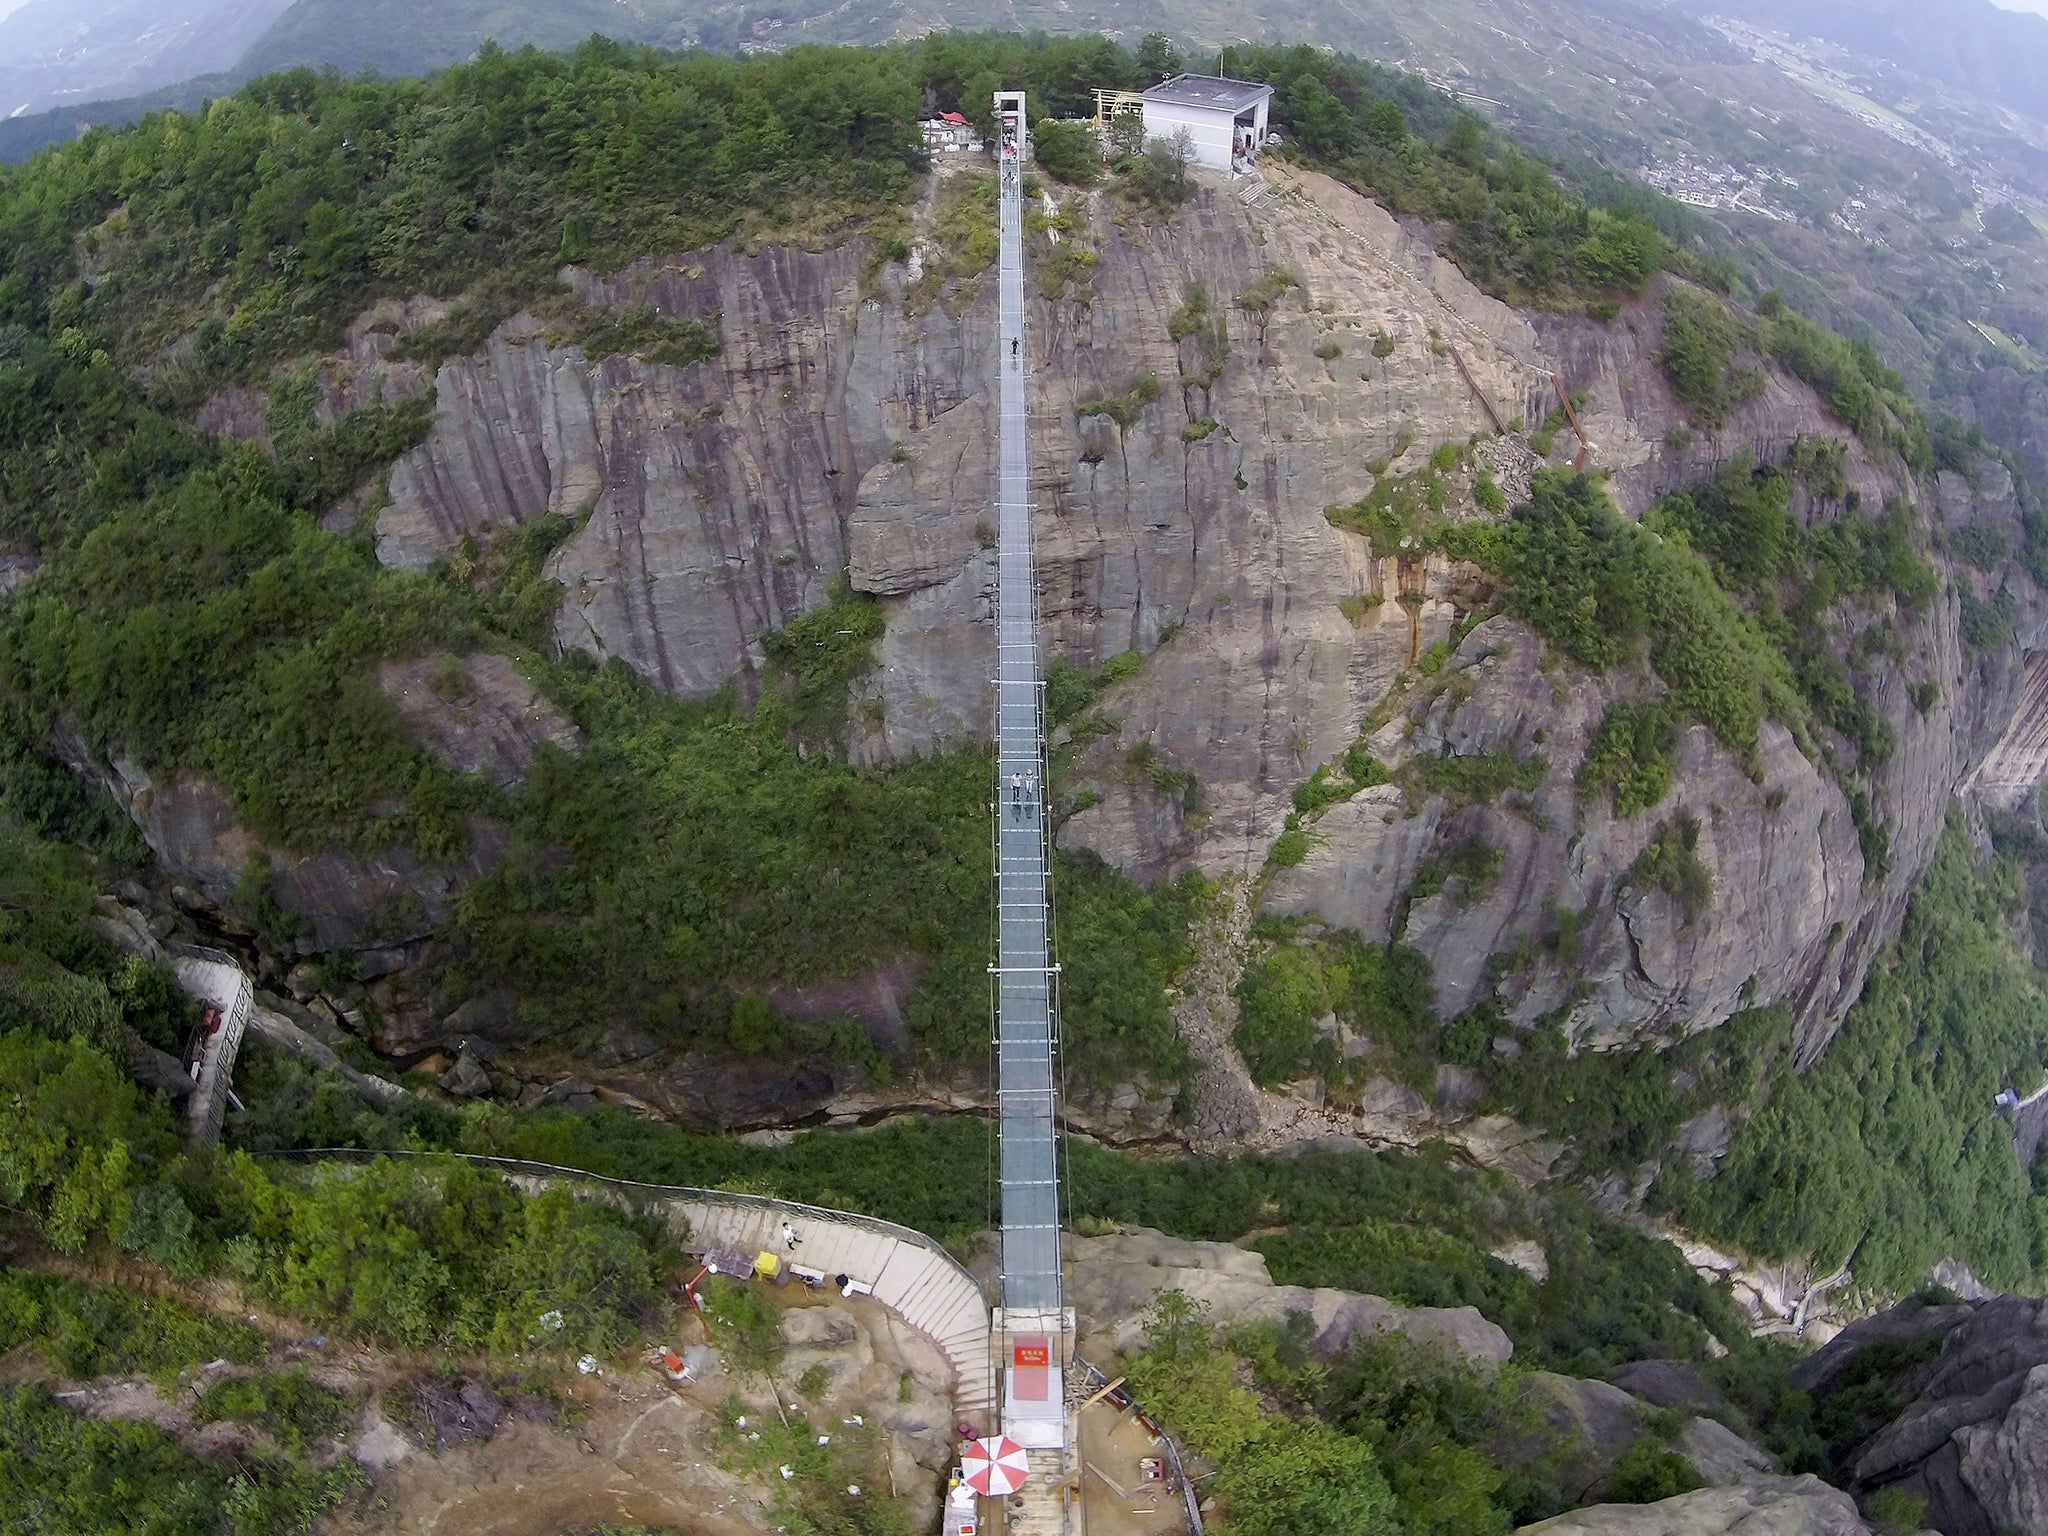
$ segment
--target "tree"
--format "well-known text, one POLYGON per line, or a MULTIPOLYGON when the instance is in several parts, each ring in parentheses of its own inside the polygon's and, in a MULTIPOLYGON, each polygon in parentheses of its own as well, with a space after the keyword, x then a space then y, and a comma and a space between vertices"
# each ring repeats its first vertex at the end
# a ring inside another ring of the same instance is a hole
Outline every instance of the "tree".
POLYGON ((1148 86, 1184 71, 1185 65, 1177 48, 1164 33, 1154 32, 1145 35, 1136 50, 1136 61, 1148 86))
POLYGON ((1126 111, 1118 113, 1111 118, 1108 129, 1109 147, 1112 158, 1121 161, 1136 159, 1143 154, 1145 146, 1145 131, 1142 111, 1126 111))
POLYGON ((1100 177, 1100 152, 1093 129, 1084 123, 1065 122, 1047 119, 1039 123, 1033 131, 1034 158, 1039 167, 1058 180, 1072 186, 1092 185, 1100 177))
POLYGON ((171 1150, 176 1140, 166 1113, 145 1101, 105 1055, 83 1040, 52 1041, 24 1028, 0 1036, 0 1203, 28 1212, 57 1249, 73 1254, 121 1227, 125 1217, 134 1158, 171 1150))
POLYGON ((1357 139, 1357 126, 1343 103, 1315 76, 1304 76, 1290 86, 1286 106, 1288 121, 1302 144, 1311 154, 1330 159, 1340 158, 1354 147, 1357 139))
POLYGON ((1194 159, 1193 137, 1189 130, 1182 127, 1169 138, 1155 138, 1147 143, 1143 156, 1127 174, 1127 187, 1134 200, 1149 204, 1163 213, 1171 213, 1186 201, 1191 192, 1188 170, 1194 159))
POLYGON ((1407 127, 1404 116, 1398 104, 1391 99, 1382 98, 1373 100, 1362 113, 1362 125, 1367 136, 1375 142, 1388 147, 1398 146, 1407 136, 1407 127))

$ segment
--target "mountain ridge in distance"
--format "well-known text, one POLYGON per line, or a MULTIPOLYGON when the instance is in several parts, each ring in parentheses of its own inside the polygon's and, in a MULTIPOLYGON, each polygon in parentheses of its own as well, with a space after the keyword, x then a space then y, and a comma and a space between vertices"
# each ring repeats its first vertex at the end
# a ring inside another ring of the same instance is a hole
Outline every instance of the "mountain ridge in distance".
POLYGON ((30 0, 0 21, 0 116, 85 104, 101 98, 142 94, 228 69, 287 9, 291 0, 30 0))

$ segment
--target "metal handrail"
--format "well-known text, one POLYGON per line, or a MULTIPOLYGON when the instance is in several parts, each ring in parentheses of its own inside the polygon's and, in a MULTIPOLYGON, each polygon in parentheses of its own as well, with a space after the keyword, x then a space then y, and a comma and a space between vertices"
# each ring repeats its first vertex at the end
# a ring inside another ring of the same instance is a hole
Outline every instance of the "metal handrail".
POLYGON ((851 1225, 918 1246, 947 1264, 987 1299, 980 1280, 945 1247, 923 1232, 880 1218, 768 1196, 693 1186, 672 1186, 606 1176, 586 1170, 503 1156, 425 1149, 310 1148, 267 1151, 253 1155, 288 1160, 326 1159, 368 1161, 386 1157, 453 1158, 545 1178, 563 1178, 625 1190, 645 1191, 665 1198, 700 1199, 851 1225))
MULTIPOLYGON (((1147 1425, 1155 1430, 1163 1447, 1179 1492, 1191 1536, 1204 1536, 1204 1525, 1197 1496, 1174 1437, 1159 1421, 1148 1414, 1127 1389, 1119 1388, 1118 1393, 1140 1416, 1147 1425)), ((1072 1363, 1091 1379, 1091 1385, 1098 1391, 1110 1386, 1110 1379, 1097 1367, 1076 1353, 1072 1363)))

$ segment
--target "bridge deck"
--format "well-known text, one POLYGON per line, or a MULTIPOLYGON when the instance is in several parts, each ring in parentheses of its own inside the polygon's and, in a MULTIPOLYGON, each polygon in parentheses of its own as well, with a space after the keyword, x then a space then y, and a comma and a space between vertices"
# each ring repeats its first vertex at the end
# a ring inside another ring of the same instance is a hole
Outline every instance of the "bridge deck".
POLYGON ((1003 1247, 1002 1299, 1005 1309, 1049 1312, 1062 1306, 1054 1055, 1056 979, 1050 968, 1045 777, 1028 465, 1020 163, 1006 156, 1001 168, 999 274, 999 402, 1000 406, 997 732, 998 754, 998 947, 997 1006, 1003 1247))

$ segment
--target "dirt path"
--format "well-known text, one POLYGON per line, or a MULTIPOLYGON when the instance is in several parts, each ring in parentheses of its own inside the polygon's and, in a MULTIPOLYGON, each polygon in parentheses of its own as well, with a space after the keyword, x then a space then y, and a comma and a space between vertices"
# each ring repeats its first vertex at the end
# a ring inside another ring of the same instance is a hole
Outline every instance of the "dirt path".
MULTIPOLYGON (((416 1452, 378 1473, 374 1498, 328 1526, 330 1536, 556 1536, 612 1523, 674 1529, 697 1536, 756 1536, 777 1526, 760 1494, 717 1466, 707 1452, 717 1419, 709 1409, 671 1392, 650 1373, 602 1383, 577 1393, 589 1415, 568 1429, 531 1422, 514 1423, 487 1441, 431 1456, 416 1452)), ((373 1423, 368 1437, 382 1439, 373 1423)))

